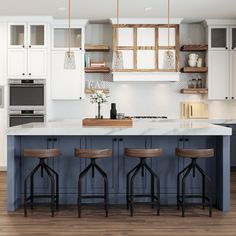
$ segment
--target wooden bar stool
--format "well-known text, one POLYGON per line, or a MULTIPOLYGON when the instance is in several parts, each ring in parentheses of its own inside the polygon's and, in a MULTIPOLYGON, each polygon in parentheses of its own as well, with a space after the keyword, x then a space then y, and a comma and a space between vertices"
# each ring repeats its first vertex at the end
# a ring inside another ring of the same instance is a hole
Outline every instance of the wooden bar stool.
POLYGON ((99 158, 107 158, 112 156, 112 150, 110 149, 75 149, 75 155, 76 157, 85 158, 89 158, 91 161, 89 165, 80 173, 78 183, 78 217, 81 217, 81 209, 82 199, 91 198, 103 198, 104 202, 106 217, 108 217, 108 181, 107 174, 96 164, 95 160, 99 158), (86 195, 82 196, 82 180, 85 175, 91 170, 92 170, 92 178, 94 178, 94 174, 95 168, 104 180, 104 195, 86 195))
POLYGON ((126 148, 125 151, 125 155, 129 157, 133 157, 141 159, 140 160, 139 164, 129 171, 126 178, 127 186, 126 198, 127 204, 127 209, 131 208, 130 209, 130 213, 132 217, 133 215, 133 207, 134 203, 139 203, 134 201, 134 198, 147 197, 151 198, 151 203, 153 208, 154 207, 154 203, 156 199, 157 207, 157 215, 159 215, 160 207, 160 182, 159 177, 146 163, 146 158, 150 158, 159 157, 162 153, 162 149, 132 149, 126 148), (143 178, 144 174, 144 169, 145 169, 150 173, 151 177, 151 194, 134 194, 134 180, 140 170, 143 178), (155 193, 155 188, 154 183, 156 179, 156 196, 155 193))
POLYGON ((39 163, 30 173, 25 179, 24 182, 24 212, 25 218, 27 215, 27 204, 30 199, 31 210, 32 208, 33 210, 34 200, 36 198, 50 198, 51 200, 51 216, 54 217, 54 213, 55 203, 58 210, 59 200, 59 177, 57 173, 50 167, 45 163, 45 159, 57 157, 61 154, 59 149, 24 149, 23 151, 23 155, 24 157, 33 158, 37 158, 39 159, 39 163), (48 176, 50 180, 51 184, 51 191, 50 195, 48 194, 34 195, 34 176, 39 169, 41 170, 41 177, 43 177, 43 173, 45 172, 48 176), (28 180, 30 180, 30 196, 27 196, 27 188, 28 180))
POLYGON ((205 201, 208 201, 209 211, 209 217, 213 216, 212 215, 212 185, 210 188, 208 196, 206 196, 205 182, 206 178, 210 185, 211 185, 212 180, 211 182, 211 179, 197 163, 197 159, 202 158, 207 158, 214 157, 214 149, 184 149, 176 148, 175 152, 176 156, 185 158, 189 158, 191 159, 191 163, 181 171, 179 173, 177 176, 177 207, 181 206, 182 208, 182 214, 183 218, 185 216, 185 212, 186 198, 201 198, 202 200, 202 205, 204 209, 206 204, 205 201), (193 177, 194 179, 196 170, 198 170, 202 177, 202 191, 201 195, 194 194, 190 194, 186 195, 186 190, 185 185, 187 177, 190 173, 192 169, 193 177), (181 175, 183 174, 182 180, 180 185, 181 175), (182 193, 180 194, 181 190, 181 185, 182 186, 182 193))

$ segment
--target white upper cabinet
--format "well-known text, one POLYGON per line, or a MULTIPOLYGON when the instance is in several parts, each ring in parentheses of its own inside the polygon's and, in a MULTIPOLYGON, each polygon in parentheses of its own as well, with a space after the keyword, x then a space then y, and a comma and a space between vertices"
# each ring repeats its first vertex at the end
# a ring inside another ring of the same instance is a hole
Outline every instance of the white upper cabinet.
POLYGON ((48 47, 47 40, 47 24, 41 23, 8 23, 8 59, 7 74, 8 78, 45 78, 47 74, 47 54, 48 56, 47 47, 48 47))
POLYGON ((209 47, 208 58, 208 79, 209 99, 222 100, 232 100, 236 99, 236 71, 235 67, 236 63, 236 20, 218 20, 220 21, 212 20, 206 20, 206 24, 208 28, 208 43, 209 47))
POLYGON ((8 47, 11 48, 42 48, 46 47, 46 24, 40 23, 27 23, 29 24, 23 23, 10 23, 8 27, 8 47))
POLYGON ((83 69, 85 68, 83 66, 84 62, 84 53, 78 51, 74 52, 75 56, 76 68, 73 70, 64 69, 65 52, 63 51, 53 51, 52 54, 52 67, 51 90, 51 99, 56 100, 77 100, 83 97, 84 85, 84 73, 83 69))
POLYGON ((209 30, 208 33, 209 41, 208 39, 209 45, 209 50, 228 50, 230 46, 229 43, 230 35, 229 26, 210 26, 208 30, 209 30))
MULTIPOLYGON (((54 25, 52 34, 53 36, 52 44, 53 50, 66 50, 69 46, 69 35, 68 28, 65 26, 55 26, 54 25)), ((84 48, 83 45, 83 38, 82 36, 83 32, 83 28, 79 26, 72 26, 71 31, 71 40, 70 45, 73 50, 81 50, 84 48)))
POLYGON ((208 80, 208 88, 209 92, 208 97, 209 99, 218 100, 222 100, 229 99, 229 56, 227 52, 225 51, 219 50, 221 51, 210 51, 208 54, 208 65, 209 69, 208 80))
POLYGON ((236 24, 235 26, 231 26, 230 29, 230 49, 232 50, 236 50, 236 24))

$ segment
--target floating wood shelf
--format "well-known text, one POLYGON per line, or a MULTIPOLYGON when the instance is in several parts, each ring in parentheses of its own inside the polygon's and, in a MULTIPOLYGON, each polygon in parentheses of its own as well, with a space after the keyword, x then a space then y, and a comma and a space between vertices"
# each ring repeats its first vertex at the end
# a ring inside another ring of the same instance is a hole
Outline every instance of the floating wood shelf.
POLYGON ((183 88, 185 89, 181 89, 181 93, 184 94, 208 94, 208 89, 206 88, 183 88))
POLYGON ((106 94, 109 94, 109 89, 99 89, 93 88, 95 89, 90 89, 86 88, 85 91, 86 94, 91 94, 95 92, 96 91, 101 91, 106 94))
POLYGON ((92 45, 88 44, 90 45, 85 45, 85 51, 90 52, 106 52, 110 50, 110 47, 107 45, 94 45, 90 44, 92 45))
POLYGON ((100 68, 94 67, 90 67, 88 68, 89 67, 85 68, 85 72, 88 73, 109 73, 110 72, 110 68, 106 67, 100 67, 102 68, 98 67, 100 68))
POLYGON ((208 68, 206 67, 185 67, 181 69, 181 72, 184 73, 204 73, 208 72, 208 68))
POLYGON ((96 127, 96 126, 109 127, 131 127, 133 126, 133 122, 131 118, 119 119, 110 119, 106 118, 102 119, 88 118, 84 119, 83 120, 83 126, 96 127))
POLYGON ((206 44, 201 44, 199 45, 184 45, 181 47, 181 51, 188 51, 192 52, 190 51, 194 52, 195 50, 195 52, 200 51, 207 51, 208 49, 208 45, 206 44))

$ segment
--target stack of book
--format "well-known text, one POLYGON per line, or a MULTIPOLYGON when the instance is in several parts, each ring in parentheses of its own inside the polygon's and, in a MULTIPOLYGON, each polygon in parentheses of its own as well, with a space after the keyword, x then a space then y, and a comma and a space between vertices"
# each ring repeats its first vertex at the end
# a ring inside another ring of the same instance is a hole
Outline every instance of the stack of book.
POLYGON ((106 63, 104 62, 91 62, 90 65, 91 68, 105 68, 106 67, 106 63))

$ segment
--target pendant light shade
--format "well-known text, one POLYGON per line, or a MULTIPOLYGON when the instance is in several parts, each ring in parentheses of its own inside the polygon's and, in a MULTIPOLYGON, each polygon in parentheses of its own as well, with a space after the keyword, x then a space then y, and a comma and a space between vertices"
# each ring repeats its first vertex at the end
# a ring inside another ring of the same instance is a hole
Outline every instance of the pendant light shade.
POLYGON ((115 47, 113 54, 112 67, 113 70, 122 69, 123 69, 123 55, 121 51, 118 51, 119 34, 119 0, 116 0, 116 7, 117 13, 116 11, 117 17, 117 22, 116 35, 116 39, 117 45, 115 45, 116 49, 115 47))
POLYGON ((175 56, 173 51, 170 51, 170 0, 168 0, 168 44, 167 51, 164 52, 164 69, 173 69, 175 68, 174 63, 174 58, 175 56))
POLYGON ((67 69, 72 70, 76 68, 75 63, 75 57, 74 52, 71 51, 71 0, 68 0, 69 9, 68 12, 69 13, 68 16, 68 52, 67 50, 65 54, 64 65, 64 69, 67 69))

